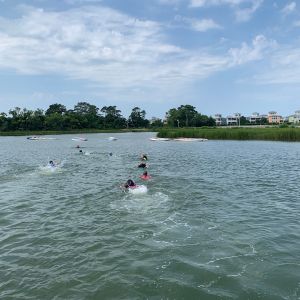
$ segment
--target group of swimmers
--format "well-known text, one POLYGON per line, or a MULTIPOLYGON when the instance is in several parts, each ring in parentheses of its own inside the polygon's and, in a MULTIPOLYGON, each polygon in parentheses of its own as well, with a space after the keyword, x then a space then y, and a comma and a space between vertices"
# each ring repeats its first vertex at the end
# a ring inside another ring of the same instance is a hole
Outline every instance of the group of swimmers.
MULTIPOLYGON (((146 169, 148 168, 148 164, 147 166, 146 162, 148 159, 147 155, 146 154, 142 154, 141 157, 141 161, 138 166, 138 168, 143 168, 144 170, 143 174, 139 177, 144 180, 149 180, 151 177, 148 173, 146 169)), ((124 185, 122 186, 126 189, 133 188, 137 187, 136 183, 131 179, 128 179, 124 185)))
MULTIPOLYGON (((74 148, 79 149, 79 153, 82 154, 89 155, 92 153, 88 152, 85 152, 81 149, 79 148, 81 148, 80 145, 76 145, 76 147, 74 148)), ((53 167, 53 168, 57 166, 57 164, 52 160, 50 160, 48 164, 48 166, 53 167)), ((110 151, 109 156, 111 156, 114 154, 111 152, 110 151)))
POLYGON ((82 154, 86 155, 90 155, 90 153, 89 152, 85 152, 81 149, 80 148, 79 144, 78 146, 77 144, 76 148, 79 149, 79 153, 82 154))
MULTIPOLYGON (((149 180, 151 177, 148 173, 146 169, 148 168, 146 161, 148 161, 148 157, 146 154, 142 154, 140 158, 141 160, 142 161, 138 164, 138 168, 140 168, 144 169, 144 171, 142 175, 140 175, 140 178, 143 180, 149 180)), ((125 184, 122 185, 125 189, 134 188, 138 187, 137 186, 135 182, 131 179, 128 179, 125 184)), ((58 165, 52 160, 50 160, 48 165, 53 168, 54 168, 58 165)), ((83 155, 83 151, 81 150, 79 145, 76 146, 77 150, 79 147, 79 153, 82 153, 83 155)), ((112 154, 110 151, 109 155, 112 156, 112 154)))
MULTIPOLYGON (((52 160, 50 160, 48 164, 48 166, 52 168, 56 168, 58 165, 58 163, 57 163, 52 160)), ((79 145, 77 145, 76 148, 79 149, 79 153, 82 154, 87 154, 87 152, 83 152, 79 145)))

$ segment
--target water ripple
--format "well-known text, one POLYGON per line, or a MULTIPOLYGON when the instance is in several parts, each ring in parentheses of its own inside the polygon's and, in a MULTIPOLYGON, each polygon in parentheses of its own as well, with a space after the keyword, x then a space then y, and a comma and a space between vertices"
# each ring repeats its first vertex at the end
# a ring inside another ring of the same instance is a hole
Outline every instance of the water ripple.
POLYGON ((3 163, 0 173, 1 198, 0 227, 0 299, 300 299, 300 262, 299 179, 298 162, 300 155, 300 146, 296 143, 210 141, 206 143, 155 143, 148 140, 152 133, 140 134, 118 134, 118 141, 112 143, 107 140, 108 135, 100 134, 89 135, 84 150, 91 155, 80 155, 68 135, 59 136, 57 141, 49 143, 33 143, 21 137, 6 138, 0 150, 3 163), (126 194, 118 187, 129 177, 147 185, 148 193, 141 195, 126 194), (147 183, 139 181, 141 171, 137 167, 139 155, 146 151, 150 158, 148 170, 153 179, 147 183), (60 168, 53 171, 44 168, 50 159, 62 161, 60 168))

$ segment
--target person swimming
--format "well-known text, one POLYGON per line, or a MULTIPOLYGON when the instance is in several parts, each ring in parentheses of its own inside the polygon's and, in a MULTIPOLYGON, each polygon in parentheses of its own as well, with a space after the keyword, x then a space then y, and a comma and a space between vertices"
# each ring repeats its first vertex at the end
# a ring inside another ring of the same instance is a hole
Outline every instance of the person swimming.
POLYGON ((139 168, 147 168, 147 164, 143 162, 139 164, 138 167, 139 168))
POLYGON ((110 151, 109 156, 112 156, 114 154, 111 152, 110 151))
POLYGON ((49 164, 51 167, 55 167, 55 165, 53 161, 51 160, 50 159, 49 164))
POLYGON ((147 155, 146 154, 142 154, 141 156, 141 160, 143 160, 147 161, 148 159, 147 155))
POLYGON ((80 148, 79 153, 83 153, 83 152, 80 148))
POLYGON ((128 179, 126 183, 125 182, 124 186, 126 189, 135 187, 136 186, 135 182, 131 179, 128 179))
POLYGON ((147 171, 144 171, 142 175, 140 177, 141 179, 146 180, 150 179, 151 178, 150 174, 149 176, 147 171))

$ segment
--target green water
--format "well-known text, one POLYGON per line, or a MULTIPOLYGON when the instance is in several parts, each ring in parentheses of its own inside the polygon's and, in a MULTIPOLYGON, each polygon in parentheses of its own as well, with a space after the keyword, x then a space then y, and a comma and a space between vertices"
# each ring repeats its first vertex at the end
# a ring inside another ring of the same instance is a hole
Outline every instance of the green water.
POLYGON ((1 137, 0 202, 0 299, 271 299, 300 299, 300 211, 299 196, 300 174, 300 143, 227 141, 189 142, 155 142, 148 140, 152 133, 113 134, 119 139, 113 142, 106 139, 112 134, 86 134, 89 140, 81 144, 90 155, 80 155, 71 135, 57 136, 57 140, 45 141, 30 141, 22 137, 1 137), (118 186, 130 177, 142 183, 137 177, 143 172, 137 168, 141 152, 149 154, 149 172, 153 179, 146 183, 149 192, 144 195, 133 195, 123 192, 118 186), (61 161, 61 167, 51 170, 45 166, 50 159, 61 161))

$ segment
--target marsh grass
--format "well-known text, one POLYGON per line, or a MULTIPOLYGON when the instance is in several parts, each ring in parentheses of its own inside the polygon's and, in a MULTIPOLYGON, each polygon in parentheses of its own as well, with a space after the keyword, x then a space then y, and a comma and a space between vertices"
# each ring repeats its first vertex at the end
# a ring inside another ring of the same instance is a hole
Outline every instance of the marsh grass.
POLYGON ((158 137, 167 138, 177 138, 181 137, 190 138, 204 138, 218 140, 259 140, 282 141, 300 141, 300 128, 184 128, 180 129, 161 129, 158 133, 158 137))

